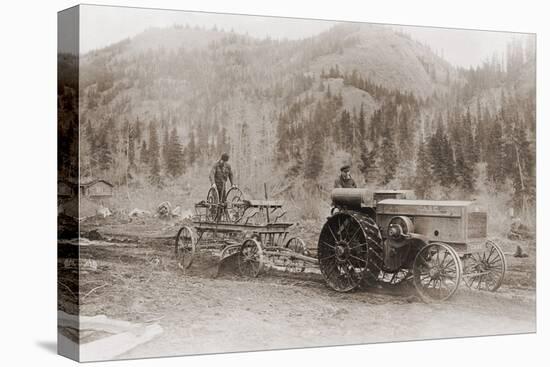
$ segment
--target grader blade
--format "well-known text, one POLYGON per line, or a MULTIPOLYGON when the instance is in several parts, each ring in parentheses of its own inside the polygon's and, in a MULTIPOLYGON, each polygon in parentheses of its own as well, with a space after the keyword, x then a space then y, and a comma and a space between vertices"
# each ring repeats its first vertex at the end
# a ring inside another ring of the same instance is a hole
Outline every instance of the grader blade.
POLYGON ((236 274, 238 271, 238 266, 237 262, 239 253, 239 250, 241 246, 240 244, 237 244, 228 246, 221 252, 217 267, 213 279, 224 273, 231 273, 236 274))

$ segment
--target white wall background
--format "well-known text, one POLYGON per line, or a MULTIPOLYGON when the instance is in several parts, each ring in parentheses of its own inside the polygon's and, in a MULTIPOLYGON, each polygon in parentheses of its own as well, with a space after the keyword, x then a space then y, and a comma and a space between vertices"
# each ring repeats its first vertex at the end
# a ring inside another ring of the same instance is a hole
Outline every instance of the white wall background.
MULTIPOLYGON (((57 366, 73 365, 70 361, 55 355, 56 325, 56 35, 57 11, 75 5, 73 1, 52 0, 46 1, 4 2, 0 14, 0 130, 1 194, 0 208, 0 364, 6 366, 22 365, 57 366)), ((548 125, 549 110, 548 71, 550 63, 550 29, 544 2, 527 0, 510 2, 469 0, 434 1, 366 1, 341 0, 329 2, 286 0, 255 1, 251 0, 207 0, 107 1, 95 0, 97 4, 125 5, 164 8, 357 21, 531 32, 538 33, 538 245, 538 335, 492 337, 314 349, 116 362, 117 366, 162 366, 201 365, 234 366, 329 365, 333 366, 352 365, 388 366, 441 364, 447 366, 481 365, 494 366, 529 366, 542 365, 549 344, 548 301, 548 271, 547 231, 545 225, 549 220, 548 172, 544 164, 549 152, 547 140, 550 136, 548 125)))

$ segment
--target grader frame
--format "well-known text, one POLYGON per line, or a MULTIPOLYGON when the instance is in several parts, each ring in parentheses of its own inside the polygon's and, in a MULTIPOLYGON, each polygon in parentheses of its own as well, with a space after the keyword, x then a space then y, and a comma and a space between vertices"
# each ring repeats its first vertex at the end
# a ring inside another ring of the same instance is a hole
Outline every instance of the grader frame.
POLYGON ((224 201, 220 200, 215 187, 209 190, 206 200, 195 204, 196 215, 192 218, 192 222, 181 227, 176 237, 175 246, 175 252, 179 267, 184 270, 190 267, 199 249, 209 250, 219 257, 220 262, 234 255, 237 256, 238 269, 243 276, 257 277, 262 271, 266 262, 270 261, 273 265, 294 271, 304 271, 307 264, 317 264, 317 259, 309 256, 305 243, 301 238, 290 235, 290 229, 295 223, 281 221, 286 213, 282 208, 282 202, 271 200, 246 200, 240 189, 233 187, 227 193, 224 201))

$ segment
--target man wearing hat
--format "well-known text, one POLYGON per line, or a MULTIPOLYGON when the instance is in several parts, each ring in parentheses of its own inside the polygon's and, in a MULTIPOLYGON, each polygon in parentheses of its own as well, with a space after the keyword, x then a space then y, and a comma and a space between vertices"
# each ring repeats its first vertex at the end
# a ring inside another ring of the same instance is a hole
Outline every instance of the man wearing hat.
POLYGON ((225 185, 226 181, 229 179, 232 188, 234 186, 233 181, 233 175, 231 167, 228 162, 230 156, 226 153, 223 153, 219 161, 216 162, 211 170, 209 177, 210 182, 212 186, 217 188, 219 196, 220 202, 225 201, 225 194, 226 196, 225 185))
POLYGON ((337 188, 355 188, 357 187, 355 182, 351 176, 350 171, 350 165, 345 165, 340 168, 340 174, 338 177, 335 181, 334 187, 337 188))

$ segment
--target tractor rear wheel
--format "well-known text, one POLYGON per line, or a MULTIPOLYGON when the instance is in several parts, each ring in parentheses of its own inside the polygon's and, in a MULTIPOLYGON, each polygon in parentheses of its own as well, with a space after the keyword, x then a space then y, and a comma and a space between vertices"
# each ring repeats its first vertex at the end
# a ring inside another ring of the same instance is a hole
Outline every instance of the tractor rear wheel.
POLYGON ((377 224, 368 215, 341 211, 328 218, 321 231, 318 244, 318 257, 320 270, 330 288, 340 292, 348 292, 358 287, 363 280, 376 281, 381 270, 382 260, 382 240, 377 224))

